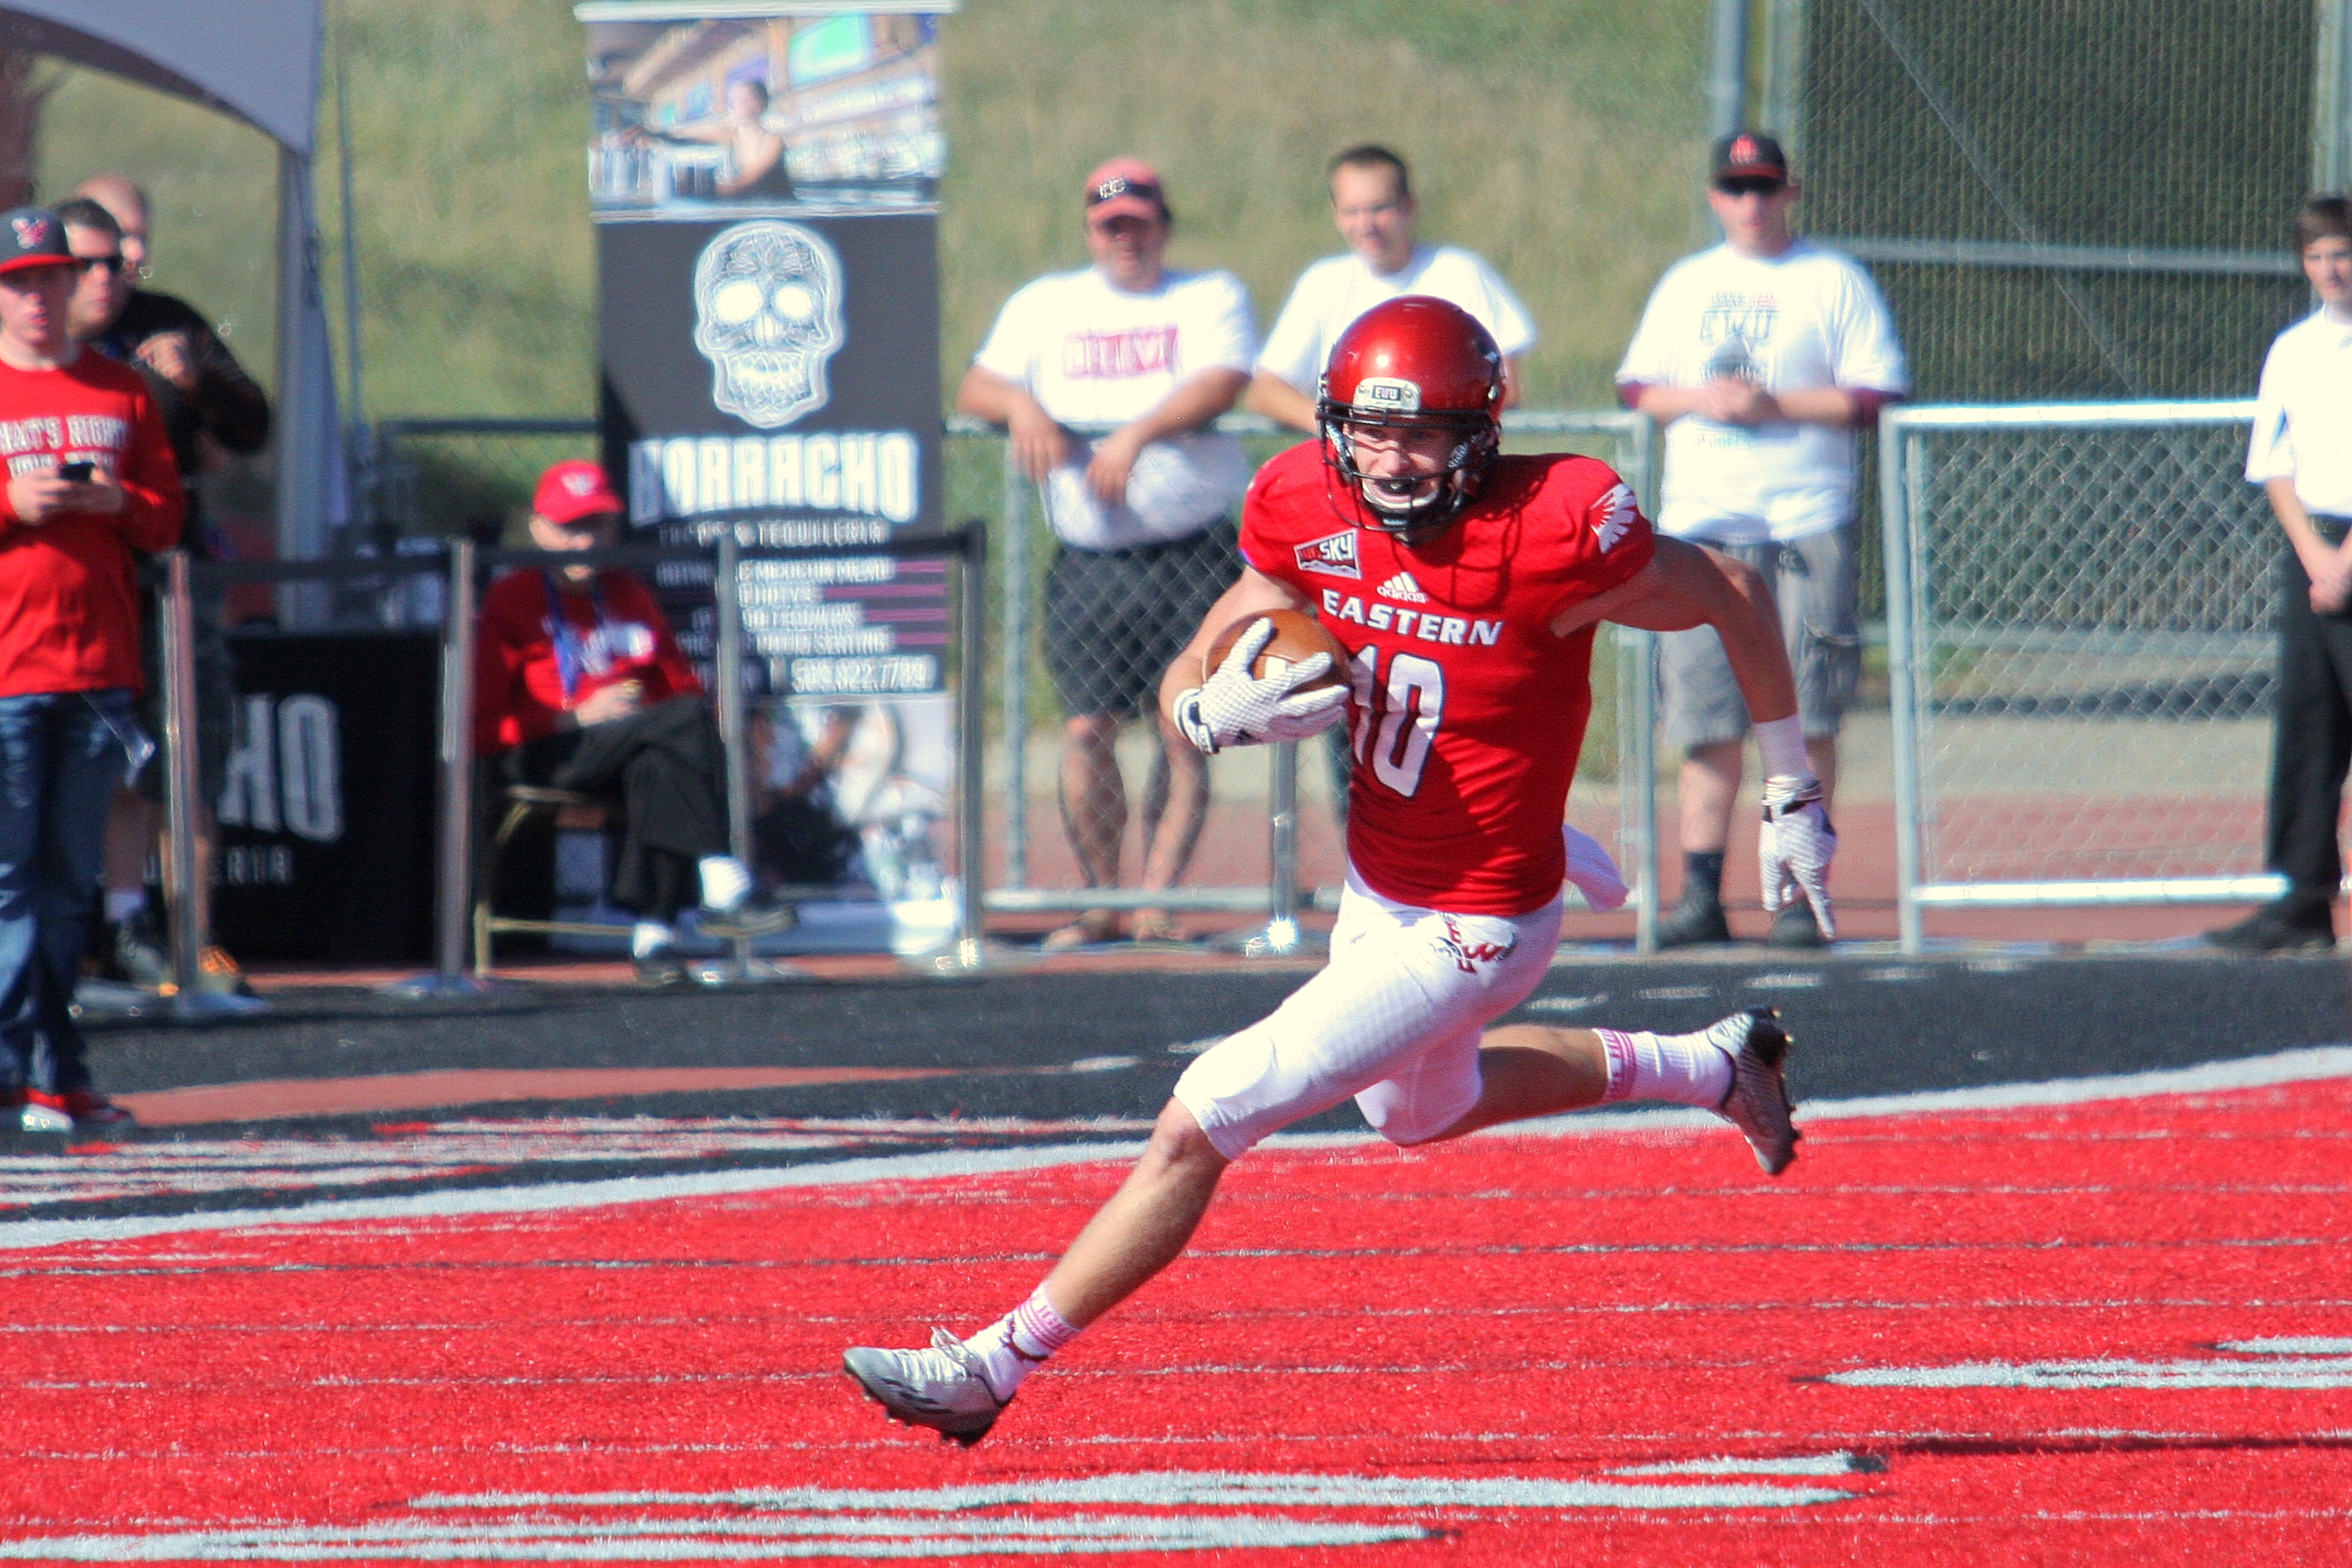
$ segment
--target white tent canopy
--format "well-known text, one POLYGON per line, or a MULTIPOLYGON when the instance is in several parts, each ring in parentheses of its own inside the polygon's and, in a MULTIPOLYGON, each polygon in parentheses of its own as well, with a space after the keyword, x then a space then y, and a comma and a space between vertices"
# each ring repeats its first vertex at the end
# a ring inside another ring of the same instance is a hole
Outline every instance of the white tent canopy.
POLYGON ((154 0, 0 0, 0 47, 40 52, 142 83, 239 119, 271 137, 281 148, 277 456, 278 547, 286 559, 323 553, 331 509, 342 491, 330 341, 316 270, 310 172, 321 68, 323 0, 216 0, 211 4, 159 4, 154 0))

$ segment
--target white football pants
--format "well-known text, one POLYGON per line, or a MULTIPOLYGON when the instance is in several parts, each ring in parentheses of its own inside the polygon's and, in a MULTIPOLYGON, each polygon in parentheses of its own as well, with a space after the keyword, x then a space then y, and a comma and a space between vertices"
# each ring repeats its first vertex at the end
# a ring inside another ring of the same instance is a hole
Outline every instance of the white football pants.
POLYGON ((1481 1092, 1477 1047, 1484 1026, 1518 1005, 1539 984, 1556 951, 1562 911, 1559 900, 1519 917, 1450 914, 1391 901, 1366 889, 1351 867, 1340 902, 1328 964, 1266 1018, 1227 1037, 1198 1058, 1172 1091, 1221 1153, 1232 1160, 1284 1126, 1320 1112, 1352 1096, 1373 1130, 1401 1146, 1425 1142, 1444 1131, 1474 1107, 1481 1092))

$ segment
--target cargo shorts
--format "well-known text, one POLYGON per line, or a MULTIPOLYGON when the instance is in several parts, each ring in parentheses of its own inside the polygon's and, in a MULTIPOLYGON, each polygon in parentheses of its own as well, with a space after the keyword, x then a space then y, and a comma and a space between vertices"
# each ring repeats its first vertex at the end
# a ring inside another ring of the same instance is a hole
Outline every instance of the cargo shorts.
MULTIPOLYGON (((1854 693, 1861 666, 1861 642, 1857 622, 1854 529, 1849 524, 1792 541, 1749 545, 1713 545, 1760 572, 1775 594, 1784 641, 1796 681, 1803 734, 1810 740, 1834 737, 1854 693)), ((1749 714, 1715 629, 1704 626, 1660 636, 1661 713, 1668 744, 1682 749, 1744 739, 1749 729, 1749 714)))

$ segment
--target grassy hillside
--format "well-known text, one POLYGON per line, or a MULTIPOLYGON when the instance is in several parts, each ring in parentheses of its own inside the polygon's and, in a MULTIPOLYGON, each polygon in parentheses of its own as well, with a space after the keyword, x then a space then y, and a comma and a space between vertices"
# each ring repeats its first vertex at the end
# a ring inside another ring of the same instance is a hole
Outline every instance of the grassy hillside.
MULTIPOLYGON (((951 172, 943 195, 943 374, 950 383, 1007 291, 1037 271, 1082 262, 1076 184, 1102 155, 1134 151, 1161 165, 1180 215, 1177 261, 1239 271, 1268 321, 1302 263, 1334 249, 1319 172, 1328 153, 1356 140, 1389 141, 1414 162, 1427 233, 1485 251, 1525 295, 1545 334, 1530 361, 1529 400, 1537 405, 1597 402, 1650 280, 1696 237, 1704 0, 1566 0, 1528 7, 1468 0, 1185 0, 1148 9, 1083 0, 971 0, 944 26, 951 172)), ((336 49, 351 71, 368 414, 583 414, 593 399, 593 250, 581 154, 587 114, 581 28, 560 0, 330 0, 336 49)), ((275 163, 268 143, 247 129, 94 73, 76 72, 58 95, 45 128, 43 192, 55 195, 90 170, 119 167, 153 186, 159 202, 160 278, 229 324, 246 358, 268 366, 275 163)), ((339 310, 341 242, 331 101, 321 125, 319 192, 332 304, 339 310)))

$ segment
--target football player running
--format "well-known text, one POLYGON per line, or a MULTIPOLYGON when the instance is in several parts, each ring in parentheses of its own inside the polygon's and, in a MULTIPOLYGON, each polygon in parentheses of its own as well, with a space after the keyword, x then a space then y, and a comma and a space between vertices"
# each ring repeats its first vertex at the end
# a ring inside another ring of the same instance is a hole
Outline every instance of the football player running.
POLYGON ((1181 1254, 1229 1163, 1274 1131, 1352 1097, 1374 1130, 1403 1147, 1616 1100, 1661 1099, 1712 1109, 1738 1127, 1769 1174, 1787 1169, 1797 1140, 1781 1070, 1788 1039, 1769 1009, 1739 1013, 1693 1035, 1487 1026, 1531 994, 1556 952, 1564 876, 1597 881, 1590 839, 1572 871, 1560 825, 1591 706, 1589 667, 1596 626, 1604 619, 1654 631, 1712 626, 1719 634, 1753 717, 1765 763, 1763 855, 1768 897, 1804 896, 1827 916, 1826 876, 1835 840, 1806 763, 1795 687, 1768 586, 1730 557, 1655 534, 1614 472, 1584 456, 1499 454, 1503 359, 1485 328, 1452 303, 1408 295, 1369 310, 1336 343, 1318 400, 1320 437, 1265 464, 1246 500, 1241 546, 1249 566, 1211 611, 1161 689, 1171 720, 1202 751, 1310 736, 1347 717, 1352 726, 1348 874, 1327 965, 1273 1013, 1202 1053, 1181 1079, 1136 1166, 1024 1303, 966 1341, 940 1328, 927 1350, 850 1349, 844 1368, 894 1418, 971 1445, 988 1431, 1027 1374, 1181 1254), (1261 621, 1203 680, 1201 651, 1231 623, 1279 608, 1311 610, 1349 651, 1348 685, 1308 689, 1328 669, 1328 655, 1250 671, 1272 628, 1261 621))

